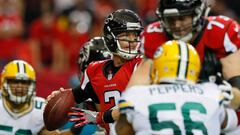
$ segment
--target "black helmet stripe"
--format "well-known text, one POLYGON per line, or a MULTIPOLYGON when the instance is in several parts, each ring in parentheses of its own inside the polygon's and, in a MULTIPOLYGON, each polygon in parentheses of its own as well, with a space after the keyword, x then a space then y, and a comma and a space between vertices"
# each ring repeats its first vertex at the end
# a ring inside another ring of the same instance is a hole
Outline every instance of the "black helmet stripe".
POLYGON ((180 56, 178 64, 178 69, 177 74, 178 78, 183 79, 185 79, 187 75, 188 66, 189 56, 189 51, 188 47, 185 42, 179 41, 178 40, 179 44, 178 43, 179 50, 179 54, 180 56))

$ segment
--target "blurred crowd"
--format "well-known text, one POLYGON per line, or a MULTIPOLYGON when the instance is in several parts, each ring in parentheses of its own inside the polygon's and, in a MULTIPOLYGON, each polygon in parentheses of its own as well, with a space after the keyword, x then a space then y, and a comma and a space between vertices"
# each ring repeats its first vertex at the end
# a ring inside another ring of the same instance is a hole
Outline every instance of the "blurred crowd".
MULTIPOLYGON (((158 0, 0 0, 0 70, 1 70, 6 63, 14 59, 21 59, 30 63, 37 70, 37 90, 38 96, 45 97, 60 86, 67 87, 74 85, 76 85, 77 64, 76 63, 79 51, 82 45, 91 38, 95 36, 101 36, 102 28, 105 16, 116 9, 123 8, 131 9, 139 14, 145 25, 156 20, 155 11, 157 6, 158 0)), ((210 13, 213 15, 218 15, 220 14, 228 16, 240 22, 240 8, 240 0, 208 0, 211 5, 212 9, 210 13)))

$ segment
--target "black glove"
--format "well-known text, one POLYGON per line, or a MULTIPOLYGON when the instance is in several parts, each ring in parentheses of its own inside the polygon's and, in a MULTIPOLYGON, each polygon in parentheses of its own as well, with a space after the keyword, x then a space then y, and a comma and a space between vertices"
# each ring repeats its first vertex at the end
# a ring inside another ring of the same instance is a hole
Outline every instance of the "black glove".
POLYGON ((220 62, 214 53, 214 52, 208 49, 205 49, 204 57, 204 61, 202 67, 199 78, 201 82, 202 81, 210 81, 211 77, 216 75, 218 72, 221 73, 222 69, 221 63, 220 62))

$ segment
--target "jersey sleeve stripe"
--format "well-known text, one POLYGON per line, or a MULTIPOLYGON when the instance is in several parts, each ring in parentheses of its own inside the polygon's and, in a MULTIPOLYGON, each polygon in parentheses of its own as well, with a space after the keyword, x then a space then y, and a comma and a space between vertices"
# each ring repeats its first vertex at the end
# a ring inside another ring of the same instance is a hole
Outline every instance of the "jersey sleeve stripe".
POLYGON ((223 105, 222 104, 224 100, 224 95, 221 93, 219 96, 219 105, 223 105))
POLYGON ((128 102, 125 100, 120 100, 118 106, 121 114, 122 113, 127 113, 125 112, 130 111, 134 110, 134 107, 132 103, 128 102))

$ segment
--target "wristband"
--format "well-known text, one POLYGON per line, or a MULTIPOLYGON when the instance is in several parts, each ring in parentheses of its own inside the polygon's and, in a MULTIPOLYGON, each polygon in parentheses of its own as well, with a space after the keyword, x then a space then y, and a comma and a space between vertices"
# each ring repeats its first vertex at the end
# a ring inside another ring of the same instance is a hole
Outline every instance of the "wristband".
POLYGON ((98 113, 96 117, 96 124, 101 124, 105 123, 103 119, 104 112, 98 112, 98 113))
POLYGON ((113 123, 114 121, 113 117, 112 116, 112 110, 107 110, 109 111, 104 112, 103 119, 105 123, 113 123))

